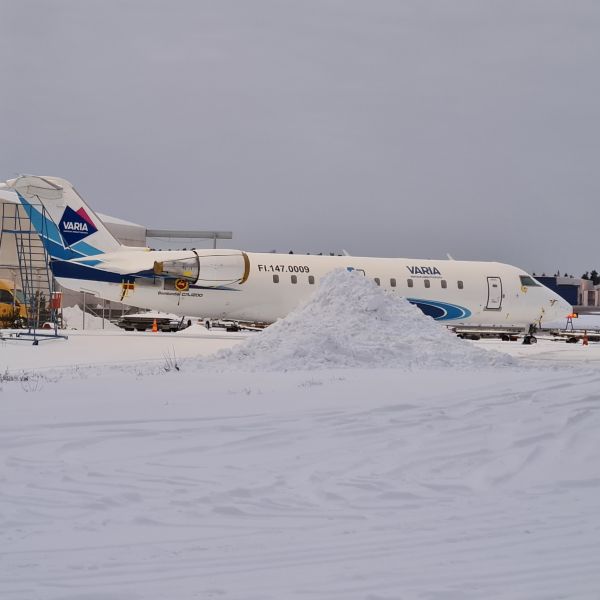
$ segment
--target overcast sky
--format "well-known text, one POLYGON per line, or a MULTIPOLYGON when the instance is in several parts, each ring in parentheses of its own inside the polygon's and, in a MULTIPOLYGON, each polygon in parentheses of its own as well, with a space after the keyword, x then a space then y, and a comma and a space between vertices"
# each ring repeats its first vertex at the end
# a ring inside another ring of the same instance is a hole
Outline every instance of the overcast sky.
POLYGON ((0 180, 24 173, 62 176, 71 181, 95 210, 154 227, 234 230, 231 246, 249 250, 322 251, 345 248, 354 255, 421 257, 500 260, 534 271, 580 272, 600 265, 600 1, 335 0, 55 1, 0 0, 0 74, 0 180))

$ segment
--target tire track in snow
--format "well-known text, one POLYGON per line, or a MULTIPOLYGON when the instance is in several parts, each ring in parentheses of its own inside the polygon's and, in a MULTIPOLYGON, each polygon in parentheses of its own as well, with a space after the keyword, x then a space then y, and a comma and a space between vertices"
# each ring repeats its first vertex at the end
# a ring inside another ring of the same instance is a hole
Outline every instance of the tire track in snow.
MULTIPOLYGON (((361 407, 361 389, 348 409, 332 411, 330 406, 295 410, 292 414, 266 413, 233 419, 121 421, 29 428, 0 432, 3 450, 0 503, 0 590, 18 600, 39 597, 81 598, 90 590, 111 599, 137 594, 144 598, 191 597, 190 592, 232 598, 366 598, 375 593, 397 598, 399 589, 406 597, 511 598, 587 597, 600 587, 597 558, 600 554, 598 504, 600 493, 596 436, 600 422, 591 388, 599 379, 573 382, 568 374, 546 379, 507 385, 491 394, 485 388, 409 399, 400 393, 394 403, 388 396, 368 410, 361 407)), ((334 385, 318 389, 325 403, 341 389, 334 385)), ((299 392, 311 395, 314 387, 299 392)))

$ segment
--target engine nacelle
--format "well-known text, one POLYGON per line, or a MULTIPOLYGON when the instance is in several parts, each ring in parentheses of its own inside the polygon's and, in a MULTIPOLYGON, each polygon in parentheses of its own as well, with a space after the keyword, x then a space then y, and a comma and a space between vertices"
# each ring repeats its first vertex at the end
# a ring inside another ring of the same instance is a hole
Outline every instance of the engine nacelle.
POLYGON ((154 272, 156 276, 171 278, 184 279, 194 284, 198 284, 209 287, 215 287, 235 283, 244 283, 248 277, 250 268, 249 260, 246 254, 240 251, 194 250, 188 255, 179 259, 158 261, 154 262, 154 272))
POLYGON ((179 279, 185 279, 193 283, 197 283, 200 272, 200 264, 198 256, 194 253, 192 257, 173 260, 155 261, 153 269, 155 275, 162 277, 167 277, 179 279))

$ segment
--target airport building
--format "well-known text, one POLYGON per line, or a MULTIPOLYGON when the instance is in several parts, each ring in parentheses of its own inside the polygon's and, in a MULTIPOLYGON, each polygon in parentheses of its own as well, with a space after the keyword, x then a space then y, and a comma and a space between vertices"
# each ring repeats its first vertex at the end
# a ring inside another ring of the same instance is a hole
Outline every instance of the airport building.
POLYGON ((538 281, 561 296, 574 307, 581 312, 597 312, 596 309, 600 310, 600 285, 595 286, 591 280, 577 277, 556 275, 552 276, 541 275, 535 277, 538 281))
POLYGON ((579 279, 581 278, 541 275, 543 276, 535 276, 538 281, 562 297, 573 306, 581 304, 582 294, 581 288, 583 280, 579 279))

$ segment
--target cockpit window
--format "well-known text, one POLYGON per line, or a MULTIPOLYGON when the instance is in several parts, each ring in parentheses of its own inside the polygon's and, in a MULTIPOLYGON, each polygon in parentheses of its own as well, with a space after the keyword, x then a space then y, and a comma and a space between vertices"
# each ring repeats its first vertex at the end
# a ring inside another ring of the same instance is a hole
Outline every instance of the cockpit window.
POLYGON ((540 284, 531 277, 529 276, 520 275, 521 286, 528 287, 540 287, 540 284))

